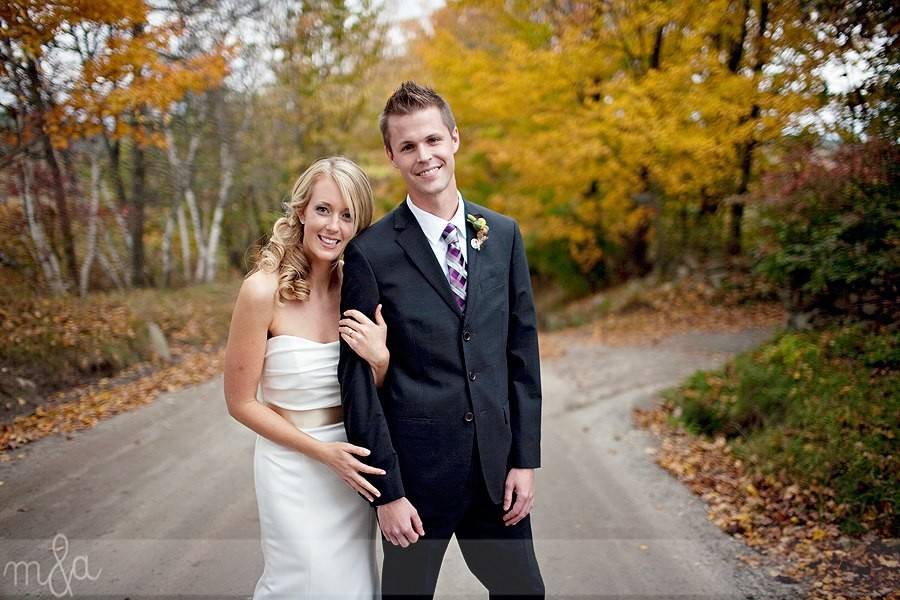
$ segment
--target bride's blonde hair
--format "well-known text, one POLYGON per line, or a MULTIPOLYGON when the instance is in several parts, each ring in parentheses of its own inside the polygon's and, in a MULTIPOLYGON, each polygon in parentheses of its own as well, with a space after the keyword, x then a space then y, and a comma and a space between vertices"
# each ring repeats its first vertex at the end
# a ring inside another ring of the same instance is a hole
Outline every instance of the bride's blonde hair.
MULTIPOLYGON (((308 278, 310 267, 309 260, 303 250, 303 226, 299 220, 309 203, 313 186, 320 177, 328 176, 334 181, 348 206, 354 225, 353 236, 370 225, 373 211, 373 193, 367 177, 360 167, 347 158, 338 156, 316 160, 296 181, 289 200, 284 205, 284 215, 275 222, 271 238, 258 252, 255 270, 278 274, 278 289, 277 300, 307 300, 310 292, 308 278)), ((339 278, 341 258, 334 265, 335 273, 339 278)))

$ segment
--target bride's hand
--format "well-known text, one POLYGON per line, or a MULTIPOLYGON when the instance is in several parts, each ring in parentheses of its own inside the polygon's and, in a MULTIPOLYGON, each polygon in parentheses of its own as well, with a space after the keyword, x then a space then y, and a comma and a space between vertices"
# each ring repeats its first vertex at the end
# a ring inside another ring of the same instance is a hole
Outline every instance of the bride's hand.
POLYGON ((364 360, 376 371, 385 369, 389 361, 389 352, 386 345, 387 328, 381 312, 382 307, 380 303, 375 310, 375 323, 360 311, 351 309, 344 312, 344 318, 339 320, 339 331, 342 339, 364 360))
POLYGON ((355 456, 369 456, 370 450, 344 442, 331 442, 329 443, 321 443, 317 449, 316 458, 321 462, 335 471, 338 475, 350 488, 364 496, 371 503, 375 497, 380 497, 380 492, 359 473, 365 473, 373 475, 384 475, 385 471, 381 469, 367 465, 358 460, 355 456))

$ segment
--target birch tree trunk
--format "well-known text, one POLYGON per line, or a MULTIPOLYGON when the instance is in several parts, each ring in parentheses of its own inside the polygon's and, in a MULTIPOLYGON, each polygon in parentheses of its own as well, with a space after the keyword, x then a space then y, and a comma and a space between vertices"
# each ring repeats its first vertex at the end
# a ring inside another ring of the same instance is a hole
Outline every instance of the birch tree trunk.
POLYGON ((185 282, 189 281, 191 276, 191 254, 190 241, 188 232, 187 221, 184 210, 184 202, 179 202, 176 209, 177 218, 177 222, 179 233, 179 239, 181 252, 183 277, 185 282))
POLYGON ((38 134, 44 151, 44 158, 50 170, 53 183, 52 193, 57 211, 57 220, 62 237, 62 253, 65 258, 66 268, 72 282, 77 281, 78 273, 72 222, 66 190, 66 183, 52 144, 45 119, 45 115, 49 114, 53 108, 52 102, 46 94, 44 80, 39 70, 38 62, 30 58, 26 64, 26 71, 28 78, 30 97, 37 109, 35 114, 38 134))
POLYGON ((32 185, 33 177, 30 164, 27 159, 21 158, 20 180, 23 200, 30 237, 34 245, 37 258, 43 272, 45 280, 51 292, 56 295, 66 294, 66 287, 61 274, 59 264, 47 241, 46 234, 41 223, 36 216, 35 204, 36 200, 32 194, 32 185))
POLYGON ((220 183, 215 207, 213 213, 210 228, 210 234, 206 249, 206 265, 204 271, 204 282, 212 282, 215 278, 217 263, 218 246, 221 236, 221 225, 226 207, 230 199, 235 163, 230 136, 226 121, 224 102, 220 92, 217 104, 216 114, 221 138, 220 145, 220 183))
POLYGON ((121 276, 117 270, 116 266, 110 258, 109 259, 103 251, 97 251, 97 260, 104 272, 110 279, 116 287, 117 289, 121 290, 126 287, 121 276))
POLYGON ((162 264, 162 271, 161 275, 163 287, 170 287, 171 282, 172 262, 172 239, 175 225, 174 210, 167 215, 161 244, 162 264))
POLYGON ((100 164, 96 152, 92 151, 90 157, 91 169, 90 195, 86 239, 86 247, 84 259, 80 269, 79 280, 79 293, 83 298, 87 294, 91 269, 95 258, 97 245, 97 217, 100 199, 100 164))
POLYGON ((106 253, 100 253, 98 258, 106 271, 110 276, 116 286, 120 289, 126 288, 128 279, 125 272, 124 266, 113 241, 108 229, 103 229, 103 240, 106 253))
POLYGON ((131 248, 131 238, 128 232, 127 224, 119 209, 112 200, 111 196, 103 190, 101 194, 101 198, 104 204, 113 215, 119 233, 125 244, 126 249, 130 252, 131 248))
MULTIPOLYGON (((193 173, 196 155, 199 145, 202 131, 199 126, 194 128, 189 140, 186 154, 183 160, 179 155, 175 138, 171 128, 167 127, 164 132, 168 159, 176 185, 176 193, 173 206, 177 212, 179 231, 181 238, 182 258, 185 263, 185 281, 198 281, 202 280, 205 263, 204 241, 205 237, 200 213, 193 187, 193 173), (195 244, 198 252, 197 265, 192 279, 190 265, 190 252, 183 212, 181 207, 182 199, 187 205, 191 220, 195 244)), ((198 114, 198 121, 204 122, 206 114, 206 104, 201 102, 198 114)))
POLYGON ((196 269, 195 270, 193 280, 198 282, 203 280, 206 257, 205 235, 199 210, 193 190, 189 187, 185 192, 185 200, 193 229, 197 253, 196 269))

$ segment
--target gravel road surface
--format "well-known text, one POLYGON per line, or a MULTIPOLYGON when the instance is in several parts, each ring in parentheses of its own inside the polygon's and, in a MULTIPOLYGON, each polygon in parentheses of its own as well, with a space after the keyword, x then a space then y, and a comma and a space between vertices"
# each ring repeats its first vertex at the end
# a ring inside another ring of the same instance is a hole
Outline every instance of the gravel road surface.
MULTIPOLYGON (((231 419, 224 408, 221 377, 204 384, 160 397, 155 403, 108 420, 69 439, 55 435, 16 451, 21 457, 0 466, 0 598, 249 598, 262 568, 252 476, 252 450, 255 434, 231 419)), ((777 583, 765 569, 748 567, 736 557, 752 552, 707 521, 704 503, 652 462, 653 438, 632 424, 631 408, 657 402, 658 393, 698 369, 718 365, 733 353, 760 343, 771 332, 753 329, 738 333, 698 332, 673 336, 651 346, 607 347, 577 333, 554 334, 552 343, 563 350, 543 363, 544 390, 543 467, 538 473, 534 525, 537 551, 550 598, 752 599, 802 597, 802 589, 777 583)), ((467 572, 454 543, 447 555, 438 588, 438 598, 487 598, 484 588, 467 572)))

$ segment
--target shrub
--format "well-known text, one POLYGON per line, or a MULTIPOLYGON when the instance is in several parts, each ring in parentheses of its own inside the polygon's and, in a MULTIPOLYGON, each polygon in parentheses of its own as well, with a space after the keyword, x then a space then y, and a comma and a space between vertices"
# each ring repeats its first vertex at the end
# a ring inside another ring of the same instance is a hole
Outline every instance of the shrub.
POLYGON ((736 454, 765 473, 787 471, 795 480, 826 485, 834 491, 836 500, 846 505, 843 526, 849 531, 872 527, 891 532, 895 537, 900 531, 900 516, 897 511, 900 494, 900 457, 897 452, 898 424, 900 420, 900 327, 854 323, 829 328, 819 332, 784 332, 758 350, 736 356, 723 370, 695 373, 683 386, 669 393, 669 397, 680 409, 681 419, 690 430, 707 435, 724 435, 731 439, 736 454))
POLYGON ((896 321, 900 315, 900 217, 900 187, 898 183, 898 147, 894 144, 874 141, 866 144, 843 146, 835 152, 798 151, 789 156, 782 171, 766 178, 761 187, 767 193, 764 211, 769 242, 761 246, 758 270, 786 290, 785 299, 791 312, 810 313, 827 317, 846 315, 885 322, 896 321))

